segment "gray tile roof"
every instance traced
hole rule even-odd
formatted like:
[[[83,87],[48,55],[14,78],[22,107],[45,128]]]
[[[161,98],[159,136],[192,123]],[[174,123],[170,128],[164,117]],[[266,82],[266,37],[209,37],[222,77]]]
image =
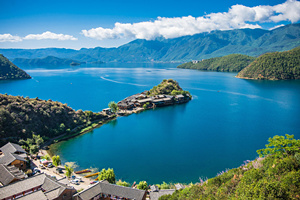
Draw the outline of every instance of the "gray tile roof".
[[[175,184],[175,186],[177,190],[184,189],[185,188],[182,184],[178,183],[179,184]]]
[[[78,199],[82,199],[85,200],[90,199],[96,196],[101,193],[104,194],[108,195],[108,194],[120,197],[128,198],[129,199],[142,200],[146,192],[145,190],[133,189],[134,188],[125,187],[107,183],[105,182],[98,182],[93,186],[73,196],[77,196],[81,198]]]
[[[66,189],[72,189],[72,187],[69,187],[64,184],[60,183],[55,180],[44,174],[39,174],[32,177],[11,184],[0,188],[0,199],[3,199],[22,192],[25,191],[41,186],[43,190],[47,193],[47,195],[51,196],[51,198],[55,196],[57,197]]]
[[[8,143],[0,148],[0,151],[5,152],[3,153],[7,152],[14,153],[18,152],[22,153],[26,153],[26,152],[20,145],[12,143],[8,142],[10,143]]]
[[[150,199],[153,200],[158,200],[161,196],[170,194],[170,195],[174,193],[175,191],[175,189],[167,189],[165,190],[160,190],[157,192],[152,192],[151,190],[150,195]]]
[[[38,191],[37,191],[27,195],[20,198],[17,199],[19,200],[48,200],[48,199],[44,193],[40,190]]]
[[[29,190],[38,186],[41,186],[44,182],[44,180],[46,176],[44,174],[40,174],[35,176],[34,176],[11,184],[0,188],[0,199],[3,199],[22,192],[25,191]]]
[[[1,164],[0,165],[0,183],[3,185],[7,185],[13,181],[15,179],[19,179],[17,180],[23,179],[25,178],[25,174],[17,168],[13,166],[8,166]]]
[[[16,160],[20,160],[26,162],[26,160],[22,157],[16,154],[14,154],[9,152],[5,152],[4,155],[5,156],[0,157],[0,164],[3,164],[8,165],[14,161]]]

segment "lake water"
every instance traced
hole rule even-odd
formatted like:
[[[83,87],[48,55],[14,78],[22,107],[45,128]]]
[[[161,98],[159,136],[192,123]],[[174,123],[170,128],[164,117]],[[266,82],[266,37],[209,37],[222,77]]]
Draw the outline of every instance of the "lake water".
[[[257,157],[256,150],[264,147],[268,138],[275,135],[294,134],[296,138],[300,139],[300,81],[259,81],[238,79],[234,77],[237,73],[226,73],[176,69],[177,64],[128,64],[113,63],[109,64],[76,67],[36,68],[22,67],[34,78],[30,80],[6,81],[0,81],[0,93],[50,99],[66,103],[74,109],[91,110],[95,112],[101,111],[111,101],[119,101],[126,97],[149,89],[158,84],[164,79],[171,78],[177,80],[182,88],[190,91],[193,96],[193,100],[186,104],[160,108],[125,117],[121,117],[91,132],[51,146],[52,152],[61,156],[63,162],[70,161],[76,162],[80,169],[89,168],[114,168],[117,178],[130,182],[144,180],[149,183],[174,182],[182,182],[186,183],[199,181],[199,177],[214,177],[218,172],[239,166],[246,160],[251,160]]]

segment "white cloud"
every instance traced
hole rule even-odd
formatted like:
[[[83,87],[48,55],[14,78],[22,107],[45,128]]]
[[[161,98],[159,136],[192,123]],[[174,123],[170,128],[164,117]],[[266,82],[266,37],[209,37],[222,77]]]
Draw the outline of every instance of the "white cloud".
[[[300,20],[300,2],[295,0],[289,0],[284,3],[273,6],[265,6],[247,7],[243,5],[234,5],[226,12],[213,13],[198,17],[189,16],[172,18],[158,17],[156,20],[136,23],[116,23],[113,29],[99,27],[81,31],[84,36],[100,40],[106,39],[129,38],[147,39],[149,40],[157,38],[157,37],[172,38],[204,32],[209,32],[213,30],[226,30],[242,28],[261,28],[261,26],[257,23],[287,21],[296,22]]]
[[[280,27],[284,26],[284,24],[280,24],[280,25],[275,26],[269,29],[269,30],[273,30]]]
[[[18,36],[14,36],[10,34],[0,34],[0,42],[18,42],[22,41],[22,38]]]
[[[30,34],[24,37],[23,39],[26,40],[41,40],[45,39],[60,40],[79,40],[73,36],[69,35],[59,34],[53,33],[49,31],[47,31],[41,34]]]

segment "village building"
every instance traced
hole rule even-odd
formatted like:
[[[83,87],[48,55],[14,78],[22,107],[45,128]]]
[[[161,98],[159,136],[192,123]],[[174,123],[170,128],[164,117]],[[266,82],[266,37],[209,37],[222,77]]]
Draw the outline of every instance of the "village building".
[[[139,200],[145,200],[146,198],[146,194],[147,194],[145,190],[141,190],[122,186],[120,186],[108,183],[106,180],[98,182],[89,188],[88,188],[74,195],[74,200],[98,200],[103,199],[108,200],[113,199],[120,200],[118,199]]]
[[[112,112],[110,108],[106,108],[101,111],[107,115],[113,114],[112,113]]]
[[[18,169],[17,167],[13,166],[8,166],[1,164],[0,165],[0,186],[4,186],[12,183],[23,179],[27,177],[23,171]]]
[[[2,164],[8,166],[15,166],[20,169],[25,170],[26,168],[26,162],[27,154],[26,152],[20,145],[12,143],[8,142],[10,143],[8,143],[0,148],[0,164]]]
[[[73,195],[77,191],[72,187],[66,185],[66,177],[59,180],[54,179],[45,174],[39,174],[32,177],[21,180],[0,188],[0,200],[5,200],[20,199],[24,200],[29,199],[44,200],[42,199],[55,200],[71,200]]]
[[[150,187],[151,191],[149,192],[150,200],[158,200],[159,198],[160,197],[164,195],[169,195],[170,193],[170,195],[174,193],[175,191],[175,189],[169,189],[159,190],[159,188],[157,186],[153,185],[151,186]]]

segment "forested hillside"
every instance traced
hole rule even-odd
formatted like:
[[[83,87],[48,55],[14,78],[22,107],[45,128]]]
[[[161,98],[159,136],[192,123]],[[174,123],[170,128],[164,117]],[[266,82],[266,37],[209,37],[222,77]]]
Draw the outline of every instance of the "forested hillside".
[[[275,136],[269,139],[269,144],[266,145],[266,148],[257,151],[261,157],[253,161],[246,161],[243,165],[238,168],[232,169],[228,171],[219,173],[216,177],[184,189],[175,191],[172,195],[163,196],[158,199],[163,200],[187,200],[210,199],[282,199],[300,199],[300,140],[293,139],[293,135],[286,135],[286,137],[282,136]]]
[[[80,65],[82,63],[76,60],[69,59],[59,58],[52,56],[48,56],[44,58],[29,59],[21,58],[12,59],[15,64],[22,65],[38,66],[49,65],[54,66],[71,65],[72,63],[76,63]]]
[[[207,59],[200,61],[184,63],[184,64],[178,66],[177,68],[191,69],[206,70],[216,71],[229,72],[238,72],[240,71],[247,66],[253,61],[255,60],[255,57],[245,56],[247,55],[235,54],[230,54],[232,55]]]
[[[99,113],[94,113],[90,111],[84,111],[80,110],[76,111],[64,104],[50,100],[41,100],[37,98],[31,99],[26,97],[6,95],[0,94],[0,143],[4,143],[8,141],[13,141],[17,142],[20,138],[31,138],[33,133],[43,136],[50,137],[50,138],[65,133],[70,133],[75,128],[80,125],[88,126],[94,121],[98,121],[104,119],[105,116]]]
[[[294,79],[300,79],[300,46],[289,51],[281,52],[267,53],[259,57],[248,66],[238,73],[237,78],[255,79],[281,80]]]
[[[26,72],[19,68],[11,62],[5,57],[1,54],[0,55],[0,80],[15,79],[29,79],[31,78]]]

